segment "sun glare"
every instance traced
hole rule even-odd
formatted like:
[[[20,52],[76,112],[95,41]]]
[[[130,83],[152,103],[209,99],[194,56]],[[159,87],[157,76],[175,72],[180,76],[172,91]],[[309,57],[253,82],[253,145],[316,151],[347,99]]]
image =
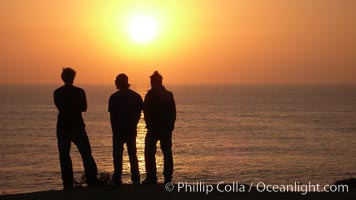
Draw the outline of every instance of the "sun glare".
[[[156,35],[157,29],[157,23],[155,19],[149,16],[145,16],[141,15],[143,16],[137,16],[131,19],[129,23],[129,33],[132,40],[139,43],[146,43],[152,40],[153,40]]]

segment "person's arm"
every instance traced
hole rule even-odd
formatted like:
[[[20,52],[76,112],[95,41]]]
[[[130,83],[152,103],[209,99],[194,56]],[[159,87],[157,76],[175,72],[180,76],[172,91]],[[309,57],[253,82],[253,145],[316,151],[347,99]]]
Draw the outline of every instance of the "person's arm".
[[[82,99],[81,110],[79,111],[84,112],[88,111],[87,110],[87,102],[86,95],[84,90],[82,90]]]
[[[173,93],[169,93],[171,94],[170,97],[169,107],[170,119],[169,117],[170,121],[169,121],[170,123],[170,128],[172,132],[174,129],[176,118],[176,106],[174,98]]]
[[[137,125],[141,117],[141,113],[144,107],[144,103],[140,95],[138,95],[137,99],[137,103],[138,108],[137,110],[136,117],[135,121]]]
[[[116,122],[115,124],[116,119],[115,115],[113,109],[114,111],[113,106],[112,97],[109,98],[108,108],[108,112],[110,112],[110,122],[113,134],[117,129],[116,124]]]
[[[148,92],[145,97],[144,100],[143,108],[144,114],[144,119],[146,124],[146,128],[148,129],[151,128],[151,123],[152,119],[151,115],[152,117],[151,110],[151,100],[149,92]]]
[[[117,132],[118,128],[117,127],[116,120],[117,122],[116,118],[116,114],[115,116],[114,112],[110,112],[110,119],[112,131],[113,133]]]
[[[56,91],[53,93],[54,103],[59,112],[61,112],[62,108],[61,110],[61,102],[59,97],[57,93],[57,91]]]

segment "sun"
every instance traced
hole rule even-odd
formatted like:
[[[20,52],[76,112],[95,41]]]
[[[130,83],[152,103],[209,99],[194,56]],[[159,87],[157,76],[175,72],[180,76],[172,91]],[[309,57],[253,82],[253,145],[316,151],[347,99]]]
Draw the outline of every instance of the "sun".
[[[138,16],[136,16],[131,19],[129,23],[129,34],[132,40],[139,43],[146,43],[153,40],[155,38],[157,31],[157,24],[156,20],[153,17],[142,15]]]

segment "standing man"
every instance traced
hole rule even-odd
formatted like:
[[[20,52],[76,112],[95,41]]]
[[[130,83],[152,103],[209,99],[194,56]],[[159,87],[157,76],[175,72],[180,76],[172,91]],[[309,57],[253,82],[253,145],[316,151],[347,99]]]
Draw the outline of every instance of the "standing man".
[[[162,77],[156,70],[150,77],[151,88],[146,94],[144,102],[144,117],[147,129],[147,134],[145,140],[145,151],[146,173],[147,177],[143,182],[143,184],[157,184],[157,177],[156,160],[155,158],[157,141],[160,141],[161,150],[162,150],[164,158],[164,172],[165,183],[171,182],[173,171],[172,141],[172,131],[173,133],[176,117],[176,108],[173,93],[166,90],[162,83]]]
[[[131,179],[134,184],[140,184],[140,179],[139,168],[138,164],[136,144],[137,130],[137,125],[139,121],[143,107],[143,101],[140,95],[133,90],[129,89],[130,85],[128,82],[128,77],[124,74],[120,74],[116,77],[115,84],[118,90],[110,96],[109,102],[109,106],[108,110],[110,114],[111,125],[113,134],[113,155],[114,173],[112,178],[111,185],[115,186],[119,186],[122,182],[121,178],[122,172],[122,159],[125,142],[127,147],[130,162],[131,170]]]
[[[57,127],[58,148],[59,150],[60,164],[64,190],[71,190],[73,187],[73,174],[72,163],[70,155],[70,150],[72,141],[76,145],[81,155],[83,161],[85,172],[85,176],[88,186],[98,185],[97,172],[97,166],[92,155],[90,144],[85,128],[85,124],[82,116],[82,112],[86,112],[87,106],[86,96],[84,90],[73,85],[74,80],[76,73],[72,68],[63,68],[61,77],[65,85],[55,90],[54,95],[54,102],[59,112],[58,116]]]

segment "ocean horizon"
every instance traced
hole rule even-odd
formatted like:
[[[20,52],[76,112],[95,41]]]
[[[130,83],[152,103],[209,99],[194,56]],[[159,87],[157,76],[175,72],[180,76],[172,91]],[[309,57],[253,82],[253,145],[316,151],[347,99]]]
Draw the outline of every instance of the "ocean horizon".
[[[356,138],[356,85],[348,84],[333,85],[329,84],[293,85],[205,84],[169,84],[165,87],[174,93],[177,107],[177,119],[173,137],[174,175],[173,182],[199,182],[212,183],[237,181],[240,183],[263,182],[271,184],[313,183],[323,185],[332,183],[338,180],[356,177]],[[0,84],[0,192],[13,194],[36,191],[62,189],[56,137],[56,122],[58,113],[53,102],[53,92],[61,84]],[[112,136],[109,117],[107,110],[109,96],[117,90],[113,84],[79,84],[87,93],[88,111],[83,114],[94,157],[100,172],[112,172]],[[141,178],[145,178],[145,166],[143,153],[146,130],[142,115],[138,126],[137,149]],[[76,180],[79,180],[84,171],[80,156],[74,144],[71,151]],[[125,146],[123,173],[123,181],[130,184],[130,169]],[[143,97],[149,89],[149,85],[134,85],[130,86]],[[162,182],[162,155],[158,147],[157,155],[158,177]]]

